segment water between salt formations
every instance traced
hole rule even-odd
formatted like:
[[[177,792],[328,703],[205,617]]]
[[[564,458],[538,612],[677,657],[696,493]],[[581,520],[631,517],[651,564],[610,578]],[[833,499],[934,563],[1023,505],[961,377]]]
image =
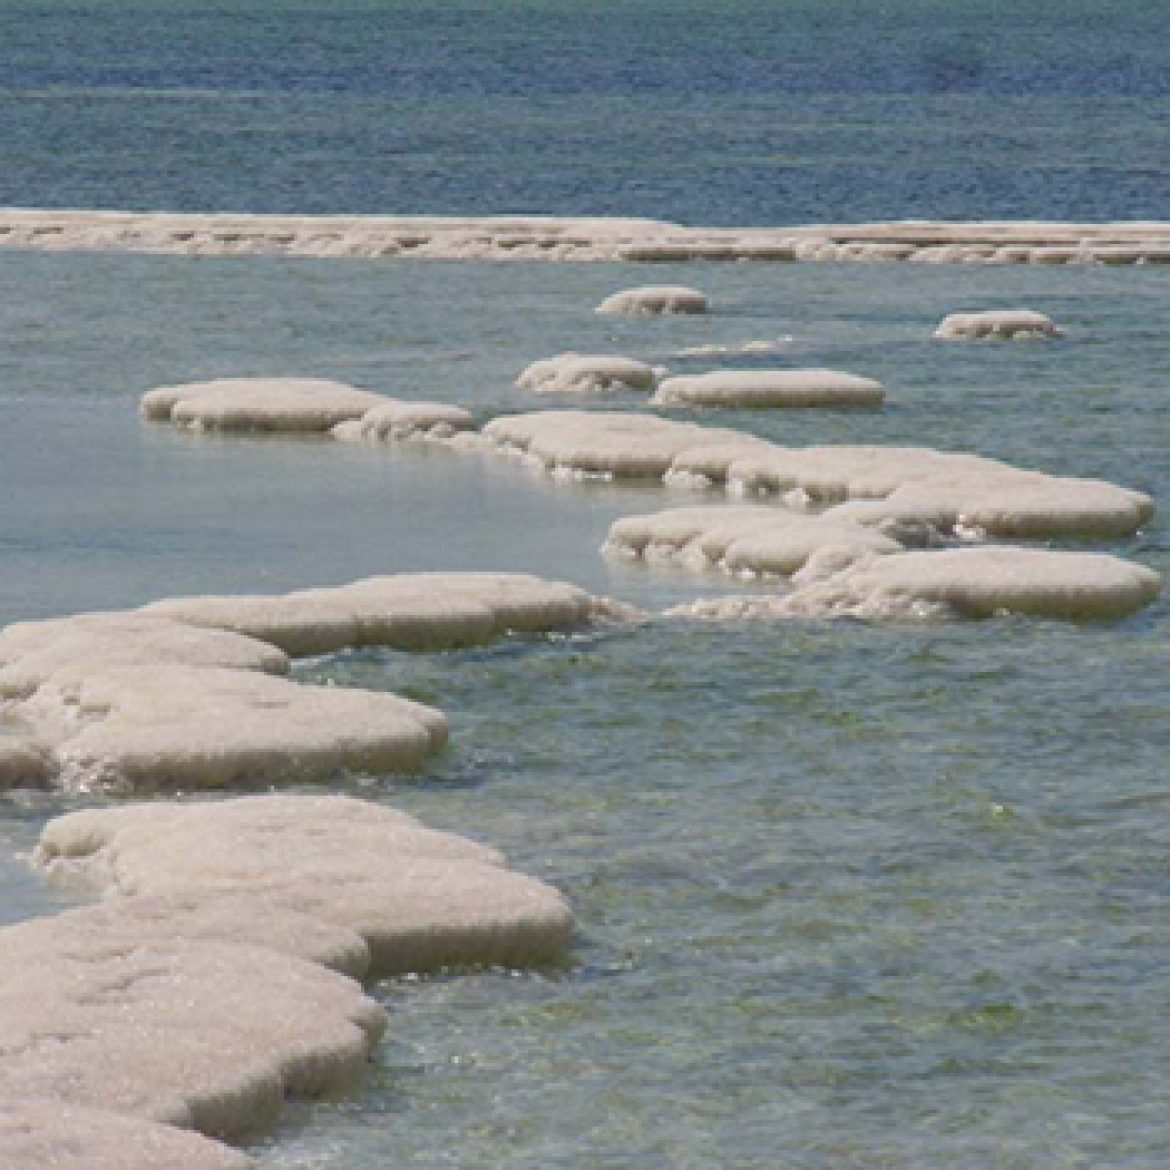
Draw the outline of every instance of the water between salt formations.
[[[356,652],[301,665],[303,677],[400,690],[450,714],[454,744],[416,779],[354,778],[350,788],[505,848],[513,863],[568,892],[581,928],[569,971],[545,978],[494,973],[385,985],[393,1028],[361,1095],[348,1103],[298,1108],[260,1155],[265,1170],[401,1167],[948,1167],[1156,1166],[1168,1144],[1170,951],[1167,602],[1117,625],[1080,627],[1024,620],[880,627],[856,623],[729,627],[664,624],[579,637],[531,638],[449,655]],[[357,263],[8,253],[0,270],[0,621],[116,606],[187,592],[288,589],[416,568],[509,568],[557,577],[655,609],[729,587],[726,581],[610,563],[595,552],[614,517],[669,504],[662,488],[556,484],[503,461],[398,447],[193,437],[138,422],[136,396],[155,384],[227,375],[292,374],[334,377],[401,397],[457,402],[481,416],[548,405],[511,384],[529,361],[567,349],[625,353],[688,373],[727,364],[827,366],[879,378],[890,392],[882,411],[697,414],[788,442],[884,442],[971,450],[1056,472],[1106,478],[1152,493],[1164,515],[1115,550],[1169,573],[1170,437],[1163,400],[1170,372],[1166,269],[936,269],[911,265],[684,265],[668,275],[711,294],[710,317],[628,322],[591,312],[608,291],[646,281],[647,270],[615,265]],[[947,311],[1025,305],[1050,314],[1068,333],[1053,344],[947,345],[929,336]],[[24,875],[18,856],[60,799],[6,802],[0,822],[0,921],[50,910],[57,898]],[[772,354],[679,353],[773,341]]]

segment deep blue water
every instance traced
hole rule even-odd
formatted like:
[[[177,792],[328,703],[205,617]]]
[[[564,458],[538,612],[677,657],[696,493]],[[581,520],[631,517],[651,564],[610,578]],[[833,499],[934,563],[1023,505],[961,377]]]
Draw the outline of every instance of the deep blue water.
[[[0,204],[303,212],[467,213],[512,212],[642,215],[693,223],[762,224],[895,218],[1170,218],[1170,11],[1158,0],[1102,5],[1073,0],[1043,7],[996,0],[971,3],[877,0],[840,4],[751,0],[571,4],[560,0],[430,3],[340,1],[329,6],[270,0],[191,6],[154,2],[6,5],[0,15]]]

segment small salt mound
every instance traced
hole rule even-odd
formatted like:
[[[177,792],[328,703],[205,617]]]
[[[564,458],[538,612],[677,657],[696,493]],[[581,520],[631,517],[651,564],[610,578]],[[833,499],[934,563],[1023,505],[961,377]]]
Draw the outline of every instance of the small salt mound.
[[[646,561],[667,562],[700,571],[716,567],[735,574],[773,574],[789,576],[801,570],[812,555],[830,550],[842,565],[868,555],[902,552],[904,546],[875,530],[845,521],[793,512],[779,507],[747,505],[738,507],[715,506],[673,509],[653,514],[623,518],[612,524],[604,549],[612,554],[640,557]]]
[[[75,937],[49,917],[0,930],[0,1101],[27,1095],[195,1129],[214,1137],[238,1138],[271,1126],[287,1095],[315,1097],[344,1090],[357,1081],[385,1027],[385,1014],[355,981],[319,966],[257,947],[206,940],[162,939],[148,932],[121,942]]]
[[[131,613],[117,612],[76,615],[72,617],[14,624],[0,632],[0,697],[27,697],[50,676],[66,668],[81,672],[91,669],[163,663],[284,674],[289,670],[288,656],[271,645],[237,633],[197,628],[162,617]]]
[[[447,440],[456,434],[474,429],[475,417],[464,408],[441,403],[383,400],[382,404],[368,411],[359,418],[345,421],[332,428],[331,432],[335,438],[384,441],[414,439]]]
[[[541,964],[557,959],[569,942],[572,924],[570,909],[557,890],[506,869],[498,852],[454,835],[437,832],[394,810],[339,796],[306,797],[265,795],[206,805],[163,803],[78,812],[52,821],[44,830],[36,862],[51,875],[91,881],[98,888],[128,896],[143,894],[196,897],[204,893],[261,896],[360,934],[370,947],[373,975],[444,967]]]
[[[768,445],[750,435],[659,418],[652,415],[613,412],[549,411],[496,418],[484,428],[484,434],[500,448],[519,451],[551,471],[600,478],[661,478],[681,453],[708,446],[734,447],[741,453]]]
[[[564,628],[588,622],[594,610],[595,600],[575,586],[522,574],[500,573],[419,573],[370,578],[337,588],[308,590],[278,596],[198,597],[170,599],[150,604],[141,611],[195,625],[235,631],[273,644],[295,656],[327,653],[350,647],[375,645],[412,650],[449,648],[483,643],[509,630],[537,632]]]
[[[606,298],[597,308],[597,312],[605,314],[619,314],[639,316],[677,313],[686,314],[698,314],[707,312],[708,303],[706,296],[698,290],[684,286],[646,286],[621,291]]]
[[[646,391],[653,390],[655,383],[655,369],[643,362],[619,356],[594,354],[588,355],[568,352],[530,364],[517,378],[517,386],[538,393],[584,393],[623,390]]]
[[[1161,589],[1161,577],[1148,568],[1102,554],[1037,549],[988,547],[916,552],[864,560],[782,596],[716,599],[673,610],[673,615],[725,620],[735,618],[827,618],[900,619],[942,616],[982,618],[1005,614],[1074,620],[1117,619],[1132,613],[1155,601]]]
[[[729,370],[669,378],[663,381],[651,401],[658,405],[746,407],[750,408],[793,407],[874,406],[883,403],[885,392],[880,382],[851,374],[822,369],[794,370]]]
[[[0,1101],[0,1143],[4,1170],[177,1170],[252,1170],[256,1163],[238,1151],[189,1131],[101,1110],[68,1107],[56,1100],[25,1100]]]
[[[933,335],[941,339],[1028,339],[1051,338],[1059,335],[1060,331],[1048,316],[1029,310],[999,310],[951,314],[943,319]]]
[[[273,378],[235,378],[157,388],[143,395],[139,408],[146,420],[169,421],[180,426],[209,430],[275,431],[301,433],[323,433],[347,419],[356,419],[386,402],[385,397],[337,382],[317,379]]]
[[[42,789],[48,786],[56,772],[57,768],[48,746],[27,736],[0,734],[0,792],[18,788]]]
[[[80,676],[51,677],[17,711],[34,726],[63,728],[55,753],[64,767],[63,781],[76,786],[104,783],[142,788],[221,788],[244,783],[291,783],[321,779],[341,770],[381,772],[412,771],[446,742],[447,724],[441,713],[391,694],[306,685],[247,671],[179,666],[142,666],[89,671]]]

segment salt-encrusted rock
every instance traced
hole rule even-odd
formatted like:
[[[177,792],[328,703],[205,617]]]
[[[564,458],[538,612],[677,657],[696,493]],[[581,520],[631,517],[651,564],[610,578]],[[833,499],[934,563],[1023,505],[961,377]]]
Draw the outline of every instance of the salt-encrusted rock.
[[[706,297],[701,291],[685,286],[646,286],[621,291],[606,298],[597,308],[598,313],[640,316],[678,313],[685,314],[699,314],[707,312],[708,302]]]
[[[338,796],[257,796],[208,805],[163,803],[78,812],[49,823],[37,851],[37,864],[53,875],[90,881],[99,888],[125,896],[146,894],[193,897],[206,893],[260,896],[358,933],[370,947],[372,974],[498,964],[517,966],[549,962],[562,953],[571,936],[571,913],[563,897],[549,886],[506,869],[497,851],[450,834],[437,832],[392,809]]]
[[[447,724],[441,712],[387,693],[308,685],[249,671],[179,666],[118,667],[52,676],[16,710],[34,727],[58,730],[55,753],[63,768],[61,780],[69,786],[113,785],[140,788],[222,788],[241,784],[302,782],[321,779],[340,771],[396,772],[414,770],[447,740]]]
[[[351,419],[333,426],[331,433],[335,438],[346,440],[386,441],[415,439],[438,440],[450,439],[453,435],[473,429],[475,425],[474,416],[464,408],[440,403],[384,400],[382,404],[373,408],[357,419]]]
[[[886,392],[880,383],[872,379],[826,369],[802,369],[798,370],[722,370],[703,374],[671,377],[660,383],[651,403],[662,405],[763,408],[772,407],[833,407],[876,406],[883,402]]]
[[[1049,317],[1037,312],[1022,309],[956,313],[945,317],[935,331],[934,336],[941,339],[1040,339],[1058,336],[1060,331]]]
[[[81,674],[91,669],[164,663],[285,674],[289,668],[288,656],[270,644],[232,632],[197,628],[162,617],[137,613],[115,612],[76,615],[71,617],[13,624],[0,632],[0,697],[28,696],[50,676],[63,670]]]
[[[876,620],[948,616],[986,618],[1005,613],[1072,620],[1119,619],[1153,602],[1161,590],[1161,577],[1150,569],[1104,554],[1017,548],[986,547],[914,552],[864,559],[834,573],[818,574],[814,581],[788,594],[759,597],[732,597],[698,602],[672,611],[673,615],[721,620],[850,617]]]
[[[742,452],[766,444],[752,436],[729,430],[717,430],[641,414],[587,411],[550,411],[499,417],[484,427],[484,435],[500,448],[521,453],[551,472],[590,478],[662,478],[679,455],[688,450],[712,446],[733,447]]]
[[[647,363],[615,355],[566,353],[531,363],[517,378],[517,386],[538,393],[586,393],[622,390],[649,391],[654,389],[656,378],[655,369]]]
[[[370,578],[341,587],[300,591],[276,596],[212,596],[169,599],[150,604],[141,611],[194,625],[235,631],[270,643],[295,656],[327,653],[350,647],[377,645],[412,650],[448,648],[482,643],[509,630],[533,632],[565,628],[587,622],[594,612],[595,600],[577,587],[524,574],[500,573],[417,573]]]
[[[355,1083],[385,1026],[384,1011],[353,980],[313,964],[252,946],[204,940],[162,939],[148,933],[121,943],[75,937],[44,919],[0,930],[0,1101],[28,1096],[196,1129],[216,1137],[237,1138],[271,1126],[286,1095],[313,1096],[337,1092]]]
[[[57,1100],[23,1100],[0,1101],[0,1164],[7,1170],[196,1170],[252,1170],[256,1163],[239,1151],[189,1131],[112,1112],[66,1106]]]
[[[177,425],[196,429],[226,431],[273,431],[297,433],[324,433],[347,419],[357,419],[387,401],[383,396],[354,388],[343,383],[319,379],[281,378],[232,378],[157,388],[143,395],[139,408],[146,420],[169,421]]]
[[[22,788],[39,789],[48,787],[57,771],[57,765],[47,744],[25,735],[0,734],[0,791]]]
[[[831,551],[841,565],[867,555],[903,552],[903,545],[885,534],[844,520],[795,512],[776,506],[746,505],[742,506],[713,506],[672,509],[654,514],[621,518],[611,526],[604,549],[611,554],[638,557],[648,562],[667,563],[698,571],[716,568],[739,575],[768,574],[790,576],[799,571],[814,554]]]

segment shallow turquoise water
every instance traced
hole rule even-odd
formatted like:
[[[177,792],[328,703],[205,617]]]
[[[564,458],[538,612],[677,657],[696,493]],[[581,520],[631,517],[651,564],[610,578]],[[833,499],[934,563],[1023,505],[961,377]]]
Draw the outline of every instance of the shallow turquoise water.
[[[393,1166],[933,1168],[1158,1166],[1167,1143],[1168,880],[1166,603],[1119,624],[1081,627],[1025,620],[881,627],[852,623],[736,628],[664,623],[573,638],[521,639],[466,653],[420,656],[365,652],[304,664],[305,676],[407,691],[451,716],[454,744],[417,779],[355,778],[349,788],[502,846],[517,864],[567,891],[580,924],[568,970],[536,977],[494,973],[384,985],[393,1030],[358,1100],[296,1109],[260,1158],[266,1170]],[[1164,269],[933,269],[909,265],[684,265],[668,276],[707,289],[715,307],[708,319],[616,321],[590,311],[606,292],[648,279],[644,267],[4,255],[0,276],[0,621],[116,605],[182,592],[293,588],[388,571],[444,567],[529,569],[657,609],[729,583],[608,563],[595,552],[614,516],[668,505],[663,490],[554,484],[501,460],[318,443],[184,437],[137,421],[136,396],[155,384],[218,375],[292,372],[337,377],[393,394],[463,403],[484,417],[545,404],[511,386],[523,364],[563,349],[611,349],[693,370],[723,359],[674,357],[685,346],[789,338],[770,364],[834,366],[882,378],[891,394],[884,411],[705,415],[789,442],[882,441],[974,450],[1054,471],[1111,478],[1167,499],[1170,470],[1163,398],[1170,373]],[[1058,344],[965,346],[930,341],[935,322],[950,310],[1020,304],[1048,312],[1069,330]],[[0,921],[49,910],[55,903],[19,867],[39,823],[68,801],[3,805]],[[1170,571],[1163,519],[1119,550]]]

